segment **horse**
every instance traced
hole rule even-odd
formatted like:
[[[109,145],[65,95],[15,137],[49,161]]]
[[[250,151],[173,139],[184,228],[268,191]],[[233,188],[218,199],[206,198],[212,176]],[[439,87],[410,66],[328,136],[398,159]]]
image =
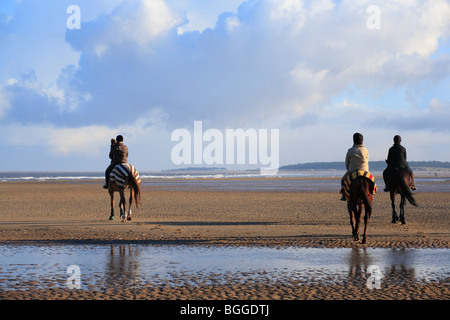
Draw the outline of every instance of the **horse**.
[[[411,175],[406,168],[398,168],[386,169],[385,174],[385,180],[386,186],[390,193],[390,196],[392,208],[392,223],[396,223],[400,220],[401,224],[405,224],[404,209],[406,203],[405,198],[414,206],[418,206],[413,195],[411,191],[412,179]],[[400,207],[400,217],[398,217],[396,210],[395,201],[395,197],[397,193],[401,196]]]
[[[108,191],[110,196],[111,214],[109,220],[114,220],[114,192],[119,192],[120,198],[119,202],[120,214],[121,219],[122,217],[122,222],[130,221],[132,212],[131,208],[133,203],[133,195],[135,202],[136,208],[139,208],[140,200],[140,187],[141,183],[139,175],[134,167],[131,165],[118,164],[113,170],[110,175],[110,180],[108,186]],[[126,216],[126,206],[125,191],[128,187],[130,191],[128,214]]]
[[[370,181],[367,177],[359,176],[350,184],[350,197],[347,202],[347,206],[350,217],[350,222],[352,229],[352,235],[355,241],[359,241],[359,229],[361,217],[363,209],[365,209],[364,224],[364,231],[363,235],[362,244],[365,244],[367,239],[367,228],[372,209],[373,194],[370,191]]]

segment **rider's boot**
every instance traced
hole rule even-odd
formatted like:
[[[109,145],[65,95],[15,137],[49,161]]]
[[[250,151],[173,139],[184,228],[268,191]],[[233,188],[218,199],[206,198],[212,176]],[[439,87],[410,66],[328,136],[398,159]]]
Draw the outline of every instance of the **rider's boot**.
[[[340,201],[341,200],[342,201],[346,201],[345,195],[344,192],[344,187],[342,187],[340,191],[341,195]]]

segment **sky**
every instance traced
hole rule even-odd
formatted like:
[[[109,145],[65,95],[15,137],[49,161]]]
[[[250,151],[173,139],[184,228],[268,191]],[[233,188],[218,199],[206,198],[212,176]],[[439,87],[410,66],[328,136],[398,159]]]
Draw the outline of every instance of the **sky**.
[[[141,171],[155,171],[192,166],[173,162],[172,151],[178,142],[171,138],[177,128],[194,134],[194,121],[201,121],[203,130],[215,129],[225,135],[226,129],[279,130],[279,165],[313,162],[343,161],[356,131],[362,133],[372,161],[384,160],[396,134],[401,135],[409,161],[450,161],[450,0],[397,0],[387,1],[365,0],[118,0],[2,0],[0,4],[0,108],[1,148],[0,171],[103,171],[109,164],[109,141],[121,133],[129,150],[129,161]],[[243,165],[218,163],[211,166],[233,169],[251,168],[249,161]]]

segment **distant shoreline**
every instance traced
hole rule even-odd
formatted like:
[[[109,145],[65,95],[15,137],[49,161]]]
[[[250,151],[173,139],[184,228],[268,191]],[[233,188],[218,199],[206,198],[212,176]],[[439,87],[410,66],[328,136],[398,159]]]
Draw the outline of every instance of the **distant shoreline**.
[[[345,164],[342,160],[342,162],[315,162],[303,163],[281,166],[278,170],[284,171],[307,170],[342,170],[345,168]],[[432,161],[409,161],[408,163],[413,170],[422,169],[432,170],[439,169],[450,169],[450,162]],[[386,161],[369,161],[369,167],[371,171],[385,170],[386,166]]]

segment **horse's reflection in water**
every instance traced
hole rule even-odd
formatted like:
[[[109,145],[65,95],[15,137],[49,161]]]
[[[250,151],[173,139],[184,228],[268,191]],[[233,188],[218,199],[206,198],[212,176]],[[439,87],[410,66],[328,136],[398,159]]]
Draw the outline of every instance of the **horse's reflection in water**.
[[[404,248],[396,249],[390,249],[385,257],[386,262],[380,262],[375,260],[371,255],[367,248],[353,248],[347,258],[347,263],[349,267],[348,276],[348,281],[365,283],[370,276],[374,276],[376,270],[376,275],[381,277],[383,283],[399,283],[406,281],[414,280],[416,275],[415,268],[410,266],[412,263],[412,255],[410,250]]]
[[[366,248],[353,248],[349,256],[347,261],[349,268],[348,277],[350,281],[358,280],[362,280],[366,281],[366,280],[370,274],[368,270],[369,266],[374,264],[370,254]]]
[[[410,267],[413,263],[414,258],[413,257],[414,253],[410,249],[404,248],[397,248],[389,251],[387,258],[390,268],[386,270],[385,275],[388,278],[393,279],[397,279],[397,281],[410,280],[414,280],[416,276],[416,272],[414,267]]]
[[[139,259],[140,253],[139,247],[130,245],[111,245],[110,252],[106,264],[104,280],[103,285],[108,288],[114,288],[118,287],[131,289],[140,286],[141,270],[141,264]]]

